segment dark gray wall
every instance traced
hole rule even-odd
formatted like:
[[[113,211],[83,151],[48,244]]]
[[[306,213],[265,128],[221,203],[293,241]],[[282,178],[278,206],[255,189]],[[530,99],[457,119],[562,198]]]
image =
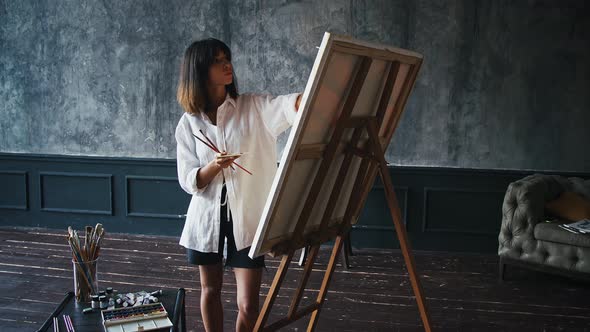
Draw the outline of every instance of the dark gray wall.
[[[394,164],[499,169],[519,169],[581,171],[590,171],[590,155],[586,152],[590,137],[590,13],[585,1],[351,1],[239,1],[235,0],[181,1],[0,1],[0,152],[8,152],[125,157],[175,158],[174,129],[181,112],[175,101],[177,70],[183,49],[193,40],[211,36],[225,40],[232,47],[240,91],[284,93],[303,91],[324,30],[418,51],[425,55],[424,65],[388,154],[388,160]],[[281,148],[287,138],[284,134],[280,141]]]

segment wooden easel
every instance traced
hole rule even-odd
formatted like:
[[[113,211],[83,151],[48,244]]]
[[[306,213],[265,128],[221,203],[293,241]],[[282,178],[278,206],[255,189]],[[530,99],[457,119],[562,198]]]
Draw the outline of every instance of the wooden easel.
[[[390,97],[386,92],[382,94],[375,116],[363,117],[350,117],[373,60],[366,55],[355,69],[351,86],[329,142],[324,146],[304,146],[300,148],[297,159],[322,159],[303,209],[292,236],[288,241],[284,241],[273,247],[273,255],[282,255],[282,259],[256,324],[254,331],[275,331],[311,313],[308,331],[314,331],[319,317],[345,236],[363,205],[378,172],[383,182],[387,201],[401,249],[408,271],[425,331],[431,332],[431,324],[421,285],[415,268],[415,264],[401,216],[400,210],[385,158],[383,144],[388,144],[399,118],[393,119],[390,123],[384,124],[383,120]],[[343,181],[337,181],[333,187],[318,231],[304,238],[302,234],[330,166],[339,153],[345,156],[340,168],[338,178],[346,177],[353,158],[357,157],[362,159],[360,166],[343,220],[334,226],[328,227],[333,210],[336,205]],[[267,326],[267,321],[295,251],[305,246],[311,246],[298,287],[293,295],[287,316]],[[330,259],[316,301],[307,307],[299,309],[299,305],[321,245],[335,238]],[[393,62],[390,67],[383,91],[391,91],[399,70],[399,62]],[[412,85],[406,86],[395,107],[403,107]],[[352,137],[346,142],[342,142],[344,131],[353,129]],[[368,140],[360,148],[361,138],[368,136]],[[415,79],[417,68],[413,73]],[[378,136],[381,131],[383,137]]]

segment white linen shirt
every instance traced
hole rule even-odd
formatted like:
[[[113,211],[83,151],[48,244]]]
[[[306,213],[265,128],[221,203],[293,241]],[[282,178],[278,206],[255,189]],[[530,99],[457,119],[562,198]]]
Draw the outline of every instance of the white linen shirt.
[[[292,125],[296,115],[295,102],[299,93],[275,97],[267,95],[246,94],[238,96],[236,100],[227,95],[223,104],[218,107],[216,127],[203,112],[193,115],[186,113],[180,118],[175,134],[177,145],[177,169],[179,183],[183,190],[192,195],[179,245],[202,252],[214,253],[218,251],[220,224],[220,206],[223,178],[225,177],[228,203],[233,220],[233,230],[237,251],[251,246],[268,195],[277,169],[277,153],[276,140],[278,135]],[[234,165],[235,171],[229,167],[224,169],[204,188],[197,188],[197,171],[215,158],[215,152],[194,137],[193,134],[206,141],[199,130],[203,131],[208,138],[213,141],[219,150],[234,153],[247,152],[235,161],[251,172],[253,176]]]

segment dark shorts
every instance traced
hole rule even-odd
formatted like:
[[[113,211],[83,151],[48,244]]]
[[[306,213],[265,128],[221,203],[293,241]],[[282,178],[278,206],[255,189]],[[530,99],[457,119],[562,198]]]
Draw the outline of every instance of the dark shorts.
[[[227,256],[225,266],[228,266],[236,268],[260,268],[265,267],[264,255],[253,259],[251,259],[248,255],[250,247],[237,251],[233,231],[233,221],[231,215],[228,221],[227,219],[227,205],[223,205],[220,210],[220,220],[221,222],[218,253],[205,253],[187,248],[187,254],[188,262],[195,265],[212,265],[220,263],[223,261],[223,257],[225,238],[227,238]],[[226,190],[225,185],[222,191],[222,201],[225,201]]]

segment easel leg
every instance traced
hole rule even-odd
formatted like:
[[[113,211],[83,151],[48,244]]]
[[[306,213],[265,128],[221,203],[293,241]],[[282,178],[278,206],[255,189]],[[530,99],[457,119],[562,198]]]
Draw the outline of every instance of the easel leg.
[[[349,230],[344,236],[343,244],[343,248],[341,252],[343,265],[346,269],[350,269],[349,256],[350,236],[349,238],[350,232]]]
[[[306,262],[309,250],[309,248],[310,247],[306,246],[302,248],[301,249],[301,253],[300,258],[298,264],[299,266],[303,266],[305,263]]]
[[[339,252],[340,252],[343,242],[343,236],[338,236],[335,241],[330,260],[328,264],[316,302],[319,304],[318,308],[312,314],[307,330],[309,332],[314,331],[317,324],[321,308],[326,296],[328,289],[329,284],[335,268]]]
[[[354,254],[352,248],[351,239],[351,235],[352,229],[348,231],[346,238],[346,243],[345,241],[346,246],[346,248],[345,246],[348,256],[354,256]]]
[[[314,245],[311,249],[309,256],[305,264],[305,268],[301,277],[299,285],[292,300],[290,308],[287,317],[290,319],[292,319],[296,313],[301,299],[308,281],[310,275],[312,270],[319,251],[320,245]]]
[[[421,317],[424,325],[425,331],[431,332],[429,316],[422,289],[417,272],[416,273],[415,263],[407,237],[404,225],[401,222],[401,216],[393,188],[391,184],[384,186],[387,188],[389,185],[389,189],[386,189],[386,194],[389,206],[393,219],[401,250],[407,267],[411,282],[418,305]],[[385,177],[381,174],[382,179]],[[384,173],[382,169],[380,173]]]
[[[290,263],[293,256],[293,252],[291,252],[287,255],[284,255],[278,270],[276,274],[262,309],[259,315],[255,326],[253,331],[262,331],[267,321],[270,314],[270,311],[277,296],[281,285],[287,272]]]
[[[369,137],[374,150],[374,154],[379,164],[379,170],[383,183],[389,208],[391,213],[403,256],[409,273],[411,283],[418,305],[424,327],[427,332],[431,332],[431,325],[427,308],[422,289],[416,269],[414,260],[407,237],[407,233],[404,226],[401,221],[401,213],[393,187],[386,161],[379,141],[376,123],[371,121],[368,125]]]

